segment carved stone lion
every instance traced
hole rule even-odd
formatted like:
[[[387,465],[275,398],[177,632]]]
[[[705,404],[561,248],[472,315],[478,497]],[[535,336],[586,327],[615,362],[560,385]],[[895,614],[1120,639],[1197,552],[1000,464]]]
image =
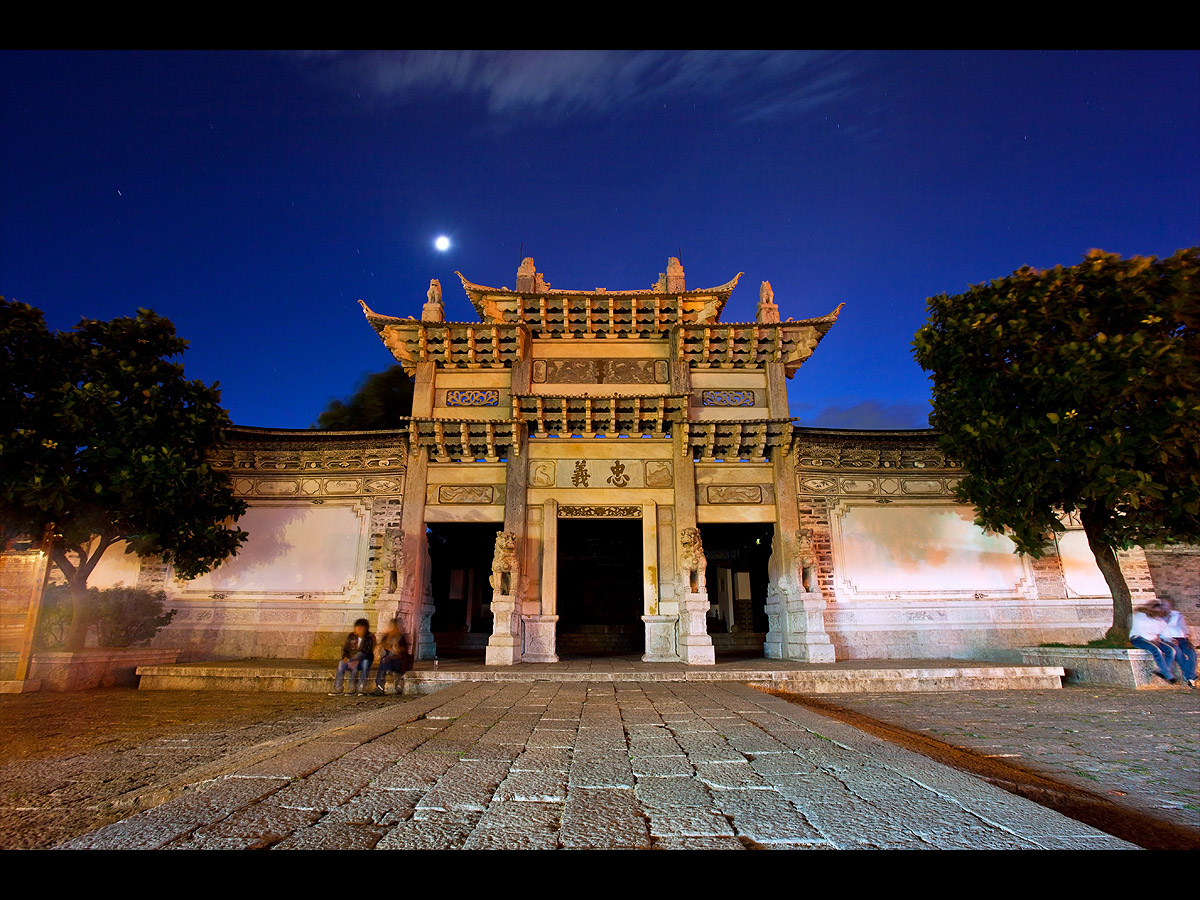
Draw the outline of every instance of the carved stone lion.
[[[392,593],[398,591],[403,581],[406,558],[404,546],[402,529],[398,527],[385,528],[381,555],[381,559],[385,575],[384,580],[384,593]]]
[[[681,529],[680,534],[681,553],[679,559],[680,571],[686,578],[689,593],[704,593],[706,589],[706,581],[705,577],[707,561],[704,553],[700,530],[695,527]]]
[[[518,574],[518,559],[516,551],[516,535],[512,532],[501,531],[497,533],[492,568],[492,573],[489,580],[494,591],[501,595],[511,595],[514,591]]]
[[[797,560],[799,567],[801,584],[804,591],[809,592],[817,589],[814,551],[811,533],[805,529],[800,529],[795,534]]]

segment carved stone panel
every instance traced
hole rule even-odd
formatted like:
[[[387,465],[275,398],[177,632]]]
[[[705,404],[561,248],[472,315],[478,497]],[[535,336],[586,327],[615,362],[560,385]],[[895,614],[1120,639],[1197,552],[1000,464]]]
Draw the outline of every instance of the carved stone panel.
[[[531,463],[529,474],[529,485],[535,487],[546,487],[555,485],[557,465],[553,461],[544,460]]]
[[[732,503],[741,504],[762,503],[762,488],[758,485],[709,485],[707,489],[707,499],[710,504],[728,504]]]
[[[259,480],[256,486],[256,492],[262,495],[273,496],[282,496],[293,495],[297,493],[299,489],[299,483],[294,480],[264,480]]]
[[[647,487],[670,487],[673,481],[672,462],[660,460],[650,460],[645,463],[645,483]]]
[[[826,493],[835,490],[837,486],[836,478],[824,476],[816,477],[808,477],[800,479],[800,487],[802,491],[808,491],[820,493]]]
[[[441,485],[438,490],[437,499],[439,503],[452,504],[458,503],[475,504],[489,504],[493,502],[494,490],[493,486],[465,485]]]
[[[755,406],[755,392],[749,388],[744,390],[702,390],[701,395],[701,405],[705,407],[750,407]]]
[[[370,478],[365,483],[364,487],[367,492],[376,493],[397,493],[401,491],[403,486],[403,478]]]
[[[614,506],[594,506],[560,505],[558,509],[559,518],[641,518],[642,512],[642,505]]]
[[[590,488],[639,488],[645,486],[643,478],[643,461],[631,459],[617,460],[593,459],[566,459],[557,461],[556,484],[563,487]]]
[[[533,383],[574,384],[666,384],[670,378],[666,360],[642,359],[549,359],[533,361],[532,377]]]
[[[447,407],[494,407],[499,405],[500,393],[498,389],[453,389],[446,391],[445,402]]]

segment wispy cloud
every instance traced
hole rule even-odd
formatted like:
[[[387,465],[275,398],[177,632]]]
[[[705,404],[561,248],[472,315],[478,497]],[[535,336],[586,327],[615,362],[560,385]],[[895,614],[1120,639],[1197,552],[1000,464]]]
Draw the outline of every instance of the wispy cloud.
[[[744,121],[813,112],[848,98],[857,88],[868,57],[843,53],[786,51],[426,51],[302,54],[305,64],[325,72],[368,100],[404,101],[428,98],[439,93],[482,99],[493,118],[530,110],[546,117],[562,118],[584,114],[611,114],[646,106],[651,102],[682,103],[719,101],[738,110],[736,117]]]
[[[801,423],[812,427],[829,428],[895,429],[927,428],[930,407],[917,404],[883,404],[872,399],[851,405],[825,407],[812,416],[805,415],[801,417]]]

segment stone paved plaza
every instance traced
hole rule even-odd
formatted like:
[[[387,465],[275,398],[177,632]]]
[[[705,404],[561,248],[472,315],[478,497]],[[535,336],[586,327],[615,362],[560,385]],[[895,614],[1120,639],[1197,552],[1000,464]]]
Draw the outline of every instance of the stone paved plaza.
[[[1130,845],[993,786],[794,704],[737,683],[456,684],[415,700],[359,705],[353,715],[310,730],[298,739],[228,759],[223,772],[159,805],[65,843],[75,848],[720,848],[1116,848]]]
[[[1098,685],[1080,685],[1060,690],[997,691],[909,694],[885,693],[845,694],[821,699],[830,704],[973,751],[984,758],[1004,761],[1085,791],[1094,792],[1117,804],[1193,830],[1193,841],[1200,837],[1200,692],[1179,687],[1137,691]]]

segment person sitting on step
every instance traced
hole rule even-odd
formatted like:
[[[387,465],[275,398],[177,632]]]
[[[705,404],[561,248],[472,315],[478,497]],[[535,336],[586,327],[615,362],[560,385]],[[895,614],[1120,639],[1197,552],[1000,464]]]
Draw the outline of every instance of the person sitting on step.
[[[396,694],[403,692],[403,674],[408,668],[408,651],[406,638],[398,620],[393,620],[388,623],[387,629],[381,636],[378,644],[380,659],[376,675],[375,695],[382,695],[386,693],[387,673],[396,672]]]
[[[1191,640],[1191,629],[1179,610],[1175,609],[1170,599],[1162,598],[1158,601],[1165,614],[1161,635],[1161,639],[1172,642],[1176,651],[1176,661],[1183,678],[1190,688],[1196,689],[1197,665],[1197,651]]]
[[[337,668],[334,688],[330,696],[341,696],[345,676],[348,670],[352,673],[350,687],[346,694],[355,694],[355,682],[357,681],[357,694],[366,695],[368,674],[374,658],[375,637],[369,630],[369,620],[360,617],[354,624],[353,630],[347,637],[342,649],[342,656]]]

